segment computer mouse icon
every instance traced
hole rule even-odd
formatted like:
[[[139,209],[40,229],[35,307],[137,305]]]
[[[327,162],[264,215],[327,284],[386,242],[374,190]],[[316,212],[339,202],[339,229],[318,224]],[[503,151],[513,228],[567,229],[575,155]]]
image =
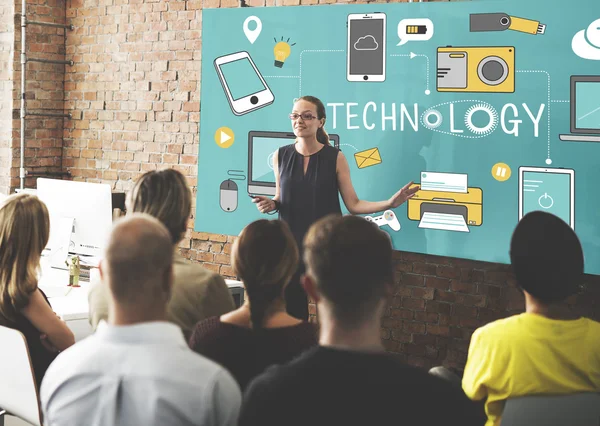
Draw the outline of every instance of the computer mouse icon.
[[[224,212],[232,212],[237,209],[238,201],[238,187],[236,183],[231,179],[227,179],[221,183],[220,188],[220,206]]]

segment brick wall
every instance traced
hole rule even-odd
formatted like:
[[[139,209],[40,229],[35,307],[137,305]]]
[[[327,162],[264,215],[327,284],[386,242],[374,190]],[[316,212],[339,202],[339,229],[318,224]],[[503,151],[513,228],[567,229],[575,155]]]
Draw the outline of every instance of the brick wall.
[[[27,117],[25,124],[25,167],[28,173],[26,187],[35,187],[35,178],[39,176],[58,176],[63,171],[62,162],[63,119],[47,117]],[[10,164],[7,169],[0,166],[0,182],[6,182],[7,189],[19,188],[20,146],[20,125],[21,69],[20,57],[21,49],[21,2],[17,0],[10,1],[11,16],[5,16],[2,21],[5,25],[9,23],[13,29],[14,53],[11,64],[5,63],[1,64],[14,70],[11,75],[12,87],[2,102],[9,103],[12,97],[12,140],[5,146],[10,149]],[[64,113],[64,65],[31,62],[26,65],[26,106],[28,112],[41,112]],[[29,24],[26,29],[26,52],[28,59],[65,60],[65,30]],[[64,24],[66,20],[65,2],[61,0],[47,0],[35,1],[28,0],[26,13],[29,21]],[[2,126],[1,134],[11,130],[10,121]],[[0,147],[4,146],[2,136],[0,136]],[[4,158],[0,153],[0,159]]]
[[[202,7],[238,7],[238,0],[199,0],[177,1],[155,0],[66,0],[66,19],[76,27],[66,35],[66,60],[74,60],[74,66],[67,66],[64,75],[65,109],[73,114],[73,120],[64,120],[62,167],[78,180],[109,183],[117,191],[128,190],[140,173],[160,167],[173,167],[183,172],[195,193],[198,143]],[[411,364],[427,367],[439,364],[460,368],[464,365],[470,336],[475,328],[492,320],[522,311],[523,301],[508,267],[504,265],[396,252],[396,291],[385,314],[381,333],[387,349]],[[201,263],[208,268],[231,278],[230,253],[234,237],[193,232],[193,213],[188,232],[180,247],[185,257]],[[581,296],[572,299],[574,310],[600,320],[600,277],[589,277]],[[246,0],[246,5],[297,5],[301,0]],[[302,4],[316,4],[318,0],[302,0]],[[40,5],[53,0],[38,0]],[[333,3],[335,0],[325,0],[318,3]]]
[[[0,0],[0,194],[8,194],[10,183],[10,170],[12,158],[10,147],[12,138],[13,78],[14,32],[14,0]]]

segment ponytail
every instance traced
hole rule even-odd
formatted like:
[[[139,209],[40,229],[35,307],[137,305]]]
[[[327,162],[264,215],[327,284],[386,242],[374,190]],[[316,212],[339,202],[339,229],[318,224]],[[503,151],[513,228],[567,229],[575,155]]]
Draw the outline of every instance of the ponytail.
[[[316,137],[318,142],[319,142],[324,145],[330,145],[330,141],[328,133],[325,131],[324,127],[320,127],[317,131]]]
[[[245,283],[247,289],[253,289],[247,292],[250,304],[250,317],[253,330],[258,331],[263,328],[265,319],[267,317],[268,311],[274,301],[281,296],[281,288],[275,285],[267,286],[261,286],[251,282],[250,286]]]

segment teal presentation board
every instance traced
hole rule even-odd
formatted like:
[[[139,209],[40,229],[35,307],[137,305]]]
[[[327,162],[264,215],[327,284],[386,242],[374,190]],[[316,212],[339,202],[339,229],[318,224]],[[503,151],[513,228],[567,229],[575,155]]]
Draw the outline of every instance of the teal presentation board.
[[[352,181],[359,198],[372,201],[386,200],[410,180],[421,186],[415,197],[394,210],[399,226],[385,219],[377,222],[390,235],[396,250],[503,263],[508,263],[511,233],[521,217],[531,210],[553,212],[574,228],[583,244],[587,273],[600,274],[600,31],[600,2],[593,0],[506,1],[382,4],[218,9],[203,10],[200,139],[195,230],[235,236],[254,219],[278,217],[259,214],[249,195],[274,195],[273,153],[281,146],[295,142],[289,117],[295,99],[306,94],[316,96],[327,106],[326,130],[348,160]],[[385,212],[366,216],[376,218]]]

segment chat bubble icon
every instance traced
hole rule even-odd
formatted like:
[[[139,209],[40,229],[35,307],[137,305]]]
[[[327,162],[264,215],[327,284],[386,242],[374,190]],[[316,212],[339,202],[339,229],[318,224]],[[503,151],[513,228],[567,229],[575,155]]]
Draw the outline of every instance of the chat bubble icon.
[[[399,22],[397,30],[398,36],[400,40],[397,46],[405,45],[409,41],[425,41],[430,40],[434,33],[434,26],[432,21],[427,18],[416,18],[412,19],[404,19]]]

